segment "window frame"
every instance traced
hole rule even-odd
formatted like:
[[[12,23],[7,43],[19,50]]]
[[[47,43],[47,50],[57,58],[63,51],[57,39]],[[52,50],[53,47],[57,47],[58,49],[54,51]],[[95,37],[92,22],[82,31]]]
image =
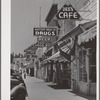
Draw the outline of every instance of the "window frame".
[[[83,48],[82,49],[79,49],[79,59],[78,60],[79,61],[79,80],[80,82],[82,81],[82,82],[87,82],[87,72],[86,72],[86,54],[87,54],[87,50]],[[84,56],[84,51],[85,51],[85,56]],[[80,52],[81,52],[81,56],[80,56]],[[79,60],[80,59],[80,60]]]

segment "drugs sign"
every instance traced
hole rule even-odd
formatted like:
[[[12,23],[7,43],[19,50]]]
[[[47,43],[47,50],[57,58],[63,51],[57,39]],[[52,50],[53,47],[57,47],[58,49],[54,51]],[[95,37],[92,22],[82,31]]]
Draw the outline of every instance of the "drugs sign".
[[[34,28],[34,33],[33,31],[34,35],[35,36],[55,36],[56,34],[56,28]]]
[[[57,14],[57,16],[56,14],[57,19],[79,19],[80,17],[79,13],[74,9],[72,5],[67,5],[65,4]]]

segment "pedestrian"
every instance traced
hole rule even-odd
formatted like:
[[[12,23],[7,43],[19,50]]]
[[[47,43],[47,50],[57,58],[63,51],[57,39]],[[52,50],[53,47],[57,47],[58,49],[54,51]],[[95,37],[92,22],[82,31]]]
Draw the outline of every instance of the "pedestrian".
[[[24,79],[26,79],[26,73],[24,73]]]

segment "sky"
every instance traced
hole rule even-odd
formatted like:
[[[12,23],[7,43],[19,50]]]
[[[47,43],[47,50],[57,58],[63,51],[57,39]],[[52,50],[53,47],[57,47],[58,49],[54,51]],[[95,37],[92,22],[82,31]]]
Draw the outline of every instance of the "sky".
[[[64,5],[61,3],[65,3],[67,1],[65,0],[11,0],[11,52],[17,53],[21,53],[30,46],[35,43],[36,43],[37,39],[34,35],[33,37],[33,28],[35,27],[39,27],[39,22],[40,6],[41,8],[41,26],[43,27],[47,26],[46,25],[45,19],[50,9],[52,4],[53,4],[53,2],[57,3]]]
[[[11,0],[11,52],[19,53],[19,52],[21,53],[27,48],[31,45],[36,42],[37,38],[33,36],[33,29],[34,27],[38,27],[39,25],[39,20],[40,8],[41,6],[41,24],[42,26],[46,26],[46,24],[45,19],[48,12],[50,8],[53,1],[51,0]]]

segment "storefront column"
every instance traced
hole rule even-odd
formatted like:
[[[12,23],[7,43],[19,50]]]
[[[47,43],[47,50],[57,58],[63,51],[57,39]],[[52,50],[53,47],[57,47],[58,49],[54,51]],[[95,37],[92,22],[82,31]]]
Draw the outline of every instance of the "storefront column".
[[[56,76],[57,82],[56,80],[57,84],[58,86],[60,84],[59,79],[59,61],[56,61]]]
[[[53,67],[53,82],[56,83],[56,62],[54,60]]]
[[[79,91],[79,62],[78,58],[74,58],[76,59],[77,71],[77,91]],[[79,57],[79,47],[77,45],[76,48],[75,54]]]
[[[51,61],[51,79],[50,79],[52,82],[53,78],[53,61]]]
[[[89,48],[86,50],[87,52],[88,57],[87,55],[86,58],[86,64],[87,76],[87,86],[88,84],[87,89],[87,95],[91,94],[89,92],[90,85],[89,74],[90,73],[89,70],[90,70],[89,67],[89,57],[88,58],[89,55],[89,49],[91,48]]]
[[[46,71],[45,78],[47,78],[48,73],[47,75],[48,71],[47,64],[44,66],[46,67]]]

